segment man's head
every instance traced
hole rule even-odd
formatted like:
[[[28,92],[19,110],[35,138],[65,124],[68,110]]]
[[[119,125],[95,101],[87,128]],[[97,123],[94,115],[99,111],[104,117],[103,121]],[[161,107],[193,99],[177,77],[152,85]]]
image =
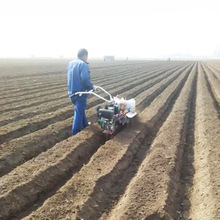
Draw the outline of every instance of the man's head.
[[[79,50],[77,55],[78,57],[79,58],[85,61],[87,61],[88,57],[88,51],[87,50],[83,48],[84,49],[81,49]]]

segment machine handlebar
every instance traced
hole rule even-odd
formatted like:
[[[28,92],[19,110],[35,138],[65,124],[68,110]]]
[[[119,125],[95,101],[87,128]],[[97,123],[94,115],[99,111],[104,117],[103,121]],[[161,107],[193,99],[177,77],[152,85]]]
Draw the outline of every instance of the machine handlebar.
[[[77,92],[74,94],[69,97],[71,97],[75,95],[79,95],[80,96],[84,94],[88,94],[86,95],[90,94],[88,95],[92,94],[105,101],[111,103],[113,98],[112,98],[111,94],[101,87],[100,86],[96,86],[96,90],[99,89],[101,90],[109,96],[110,100],[107,99],[101,96],[94,92],[94,90],[92,90],[85,92]]]

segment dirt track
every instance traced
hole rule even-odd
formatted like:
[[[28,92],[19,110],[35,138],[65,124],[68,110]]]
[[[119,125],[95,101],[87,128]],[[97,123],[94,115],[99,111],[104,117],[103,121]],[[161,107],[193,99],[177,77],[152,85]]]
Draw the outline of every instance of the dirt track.
[[[94,84],[102,86],[112,94],[128,98],[135,97],[138,116],[131,126],[125,128],[107,142],[96,122],[96,115],[95,106],[102,102],[93,96],[89,98],[88,103],[87,116],[93,124],[74,137],[70,135],[73,111],[73,107],[68,99],[66,89],[66,60],[21,61],[0,61],[0,198],[0,219],[36,219],[119,220],[123,219],[146,220],[162,219],[169,220],[206,219],[211,220],[220,218],[220,172],[215,172],[220,169],[220,62],[215,61],[201,62],[179,61],[170,61],[90,62],[91,77]],[[14,68],[7,68],[10,62],[14,63]]]

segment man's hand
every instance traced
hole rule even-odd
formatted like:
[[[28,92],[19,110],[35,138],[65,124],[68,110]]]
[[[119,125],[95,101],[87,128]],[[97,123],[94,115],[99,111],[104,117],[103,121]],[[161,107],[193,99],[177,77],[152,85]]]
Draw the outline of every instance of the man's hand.
[[[96,91],[97,90],[97,86],[94,85],[93,87],[93,91]]]

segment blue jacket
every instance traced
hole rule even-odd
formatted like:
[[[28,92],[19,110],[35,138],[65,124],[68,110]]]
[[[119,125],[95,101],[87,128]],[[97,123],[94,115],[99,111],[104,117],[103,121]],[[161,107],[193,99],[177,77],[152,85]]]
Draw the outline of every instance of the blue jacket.
[[[68,64],[67,71],[67,75],[68,91],[68,95],[70,96],[77,92],[88,91],[93,89],[93,85],[90,81],[90,73],[88,63],[80,59],[75,59],[77,60],[72,61]]]

